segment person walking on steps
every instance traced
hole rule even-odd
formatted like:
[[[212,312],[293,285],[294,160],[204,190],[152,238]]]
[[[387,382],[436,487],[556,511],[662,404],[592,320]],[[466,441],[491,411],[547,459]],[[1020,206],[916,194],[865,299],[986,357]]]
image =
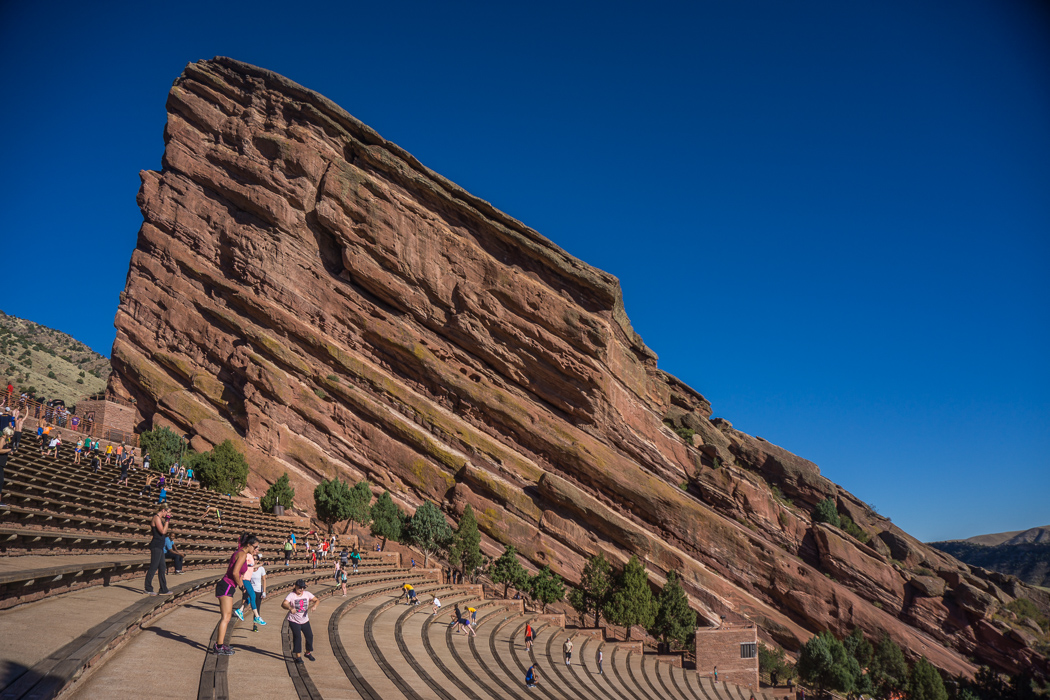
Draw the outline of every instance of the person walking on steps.
[[[291,557],[293,550],[293,545],[289,536],[286,540],[283,547],[284,555],[284,565],[289,567]]]
[[[257,562],[252,573],[251,583],[255,592],[256,600],[256,613],[261,620],[261,607],[263,602],[267,595],[266,588],[266,571],[261,562]],[[253,632],[258,631],[259,623],[253,624]]]
[[[16,409],[13,438],[12,437],[11,448],[16,451],[20,445],[24,423],[28,415],[18,415],[18,411]]]
[[[10,453],[13,451],[9,444],[14,435],[14,430],[9,426],[4,428],[0,437],[0,500],[2,500],[2,492],[5,479],[4,472]],[[8,508],[9,506],[0,502],[0,508]]]
[[[170,508],[165,504],[159,504],[150,524],[150,529],[152,538],[149,544],[149,548],[151,560],[145,580],[144,591],[151,596],[156,594],[153,590],[153,578],[155,574],[159,575],[160,587],[160,594],[165,595],[171,594],[166,584],[165,549],[165,542],[172,514]]]
[[[563,644],[563,649],[565,658],[565,662],[566,666],[571,666],[572,651],[573,647],[573,643],[569,637]]]
[[[256,595],[252,580],[256,563],[255,556],[251,553],[247,553],[246,558],[247,569],[242,577],[243,598],[240,607],[234,611],[240,620],[244,620],[243,612],[246,603],[254,614],[253,622],[255,627],[267,625],[259,614],[258,607],[256,601]]]
[[[598,675],[603,675],[603,661],[604,657],[603,652],[600,648],[597,654]]]
[[[237,549],[231,556],[226,573],[217,583],[215,594],[218,600],[220,611],[220,620],[216,634],[216,641],[211,651],[218,655],[233,655],[234,650],[224,643],[228,626],[233,610],[233,595],[239,586],[248,567],[247,562],[247,554],[257,554],[259,548],[258,539],[254,534],[245,533],[240,536]]]
[[[306,590],[307,586],[305,580],[300,579],[295,582],[293,590],[282,603],[282,608],[288,610],[287,620],[291,629],[293,638],[293,659],[296,664],[303,664],[303,656],[312,661],[316,660],[313,654],[313,635],[309,620],[309,612],[317,607],[319,600]],[[300,655],[302,651],[302,637],[305,637],[305,654]]]
[[[361,556],[355,547],[351,553],[349,557],[352,567],[352,573],[357,575],[358,571],[358,567],[361,560]]]
[[[534,638],[534,631],[530,623],[527,622],[525,630],[525,649],[530,652],[532,649]]]
[[[338,582],[341,586],[342,593],[342,597],[346,597],[347,592],[347,588],[348,578],[345,568],[340,570],[339,574],[340,576]]]

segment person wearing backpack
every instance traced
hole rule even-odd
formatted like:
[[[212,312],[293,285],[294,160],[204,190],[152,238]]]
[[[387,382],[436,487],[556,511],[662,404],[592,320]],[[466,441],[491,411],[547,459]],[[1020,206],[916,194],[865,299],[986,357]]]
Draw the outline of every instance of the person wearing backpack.
[[[285,566],[290,566],[290,561],[292,553],[293,547],[292,543],[290,538],[287,538],[285,542],[283,547],[284,553],[284,562]]]

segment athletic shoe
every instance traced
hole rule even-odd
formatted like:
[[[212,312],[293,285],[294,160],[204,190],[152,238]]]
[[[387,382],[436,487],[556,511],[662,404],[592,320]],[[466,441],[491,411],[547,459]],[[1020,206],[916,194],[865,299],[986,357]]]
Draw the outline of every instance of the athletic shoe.
[[[234,650],[228,646],[224,645],[220,645],[216,644],[214,650],[214,654],[219,655],[231,656],[234,654]]]
[[[260,625],[266,625],[266,622],[260,617],[256,616],[254,619],[254,623]]]
[[[232,612],[242,621],[244,620],[243,613],[240,609],[236,609]]]
[[[258,631],[258,627],[257,625],[253,625],[252,632],[256,632]]]
[[[146,592],[148,596],[155,596],[158,594],[154,591],[148,591]]]
[[[160,595],[172,595],[173,593],[169,590],[161,590],[160,593]]]
[[[305,658],[310,660],[311,661],[316,661],[316,659],[313,655],[312,652],[306,652],[308,653],[304,654]]]
[[[294,660],[295,663],[301,665],[305,663],[302,657],[296,657]]]

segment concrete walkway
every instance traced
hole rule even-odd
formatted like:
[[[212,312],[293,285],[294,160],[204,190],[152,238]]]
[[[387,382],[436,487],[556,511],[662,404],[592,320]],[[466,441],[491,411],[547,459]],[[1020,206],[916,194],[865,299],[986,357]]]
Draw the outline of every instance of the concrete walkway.
[[[3,670],[2,685],[6,685],[18,675],[103,621],[142,598],[144,586],[144,576],[121,581],[110,586],[96,586],[46,598],[0,613],[0,659],[5,666]],[[189,572],[169,578],[169,584],[218,578],[224,570],[217,568]],[[30,557],[16,557],[22,561]]]

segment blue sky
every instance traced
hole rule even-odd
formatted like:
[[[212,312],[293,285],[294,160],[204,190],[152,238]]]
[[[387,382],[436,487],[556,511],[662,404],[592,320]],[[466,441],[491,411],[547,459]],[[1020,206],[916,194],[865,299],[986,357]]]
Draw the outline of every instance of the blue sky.
[[[135,202],[139,170],[160,168],[166,92],[188,62],[223,54],[274,70],[321,92],[441,173],[541,232],[575,255],[620,277],[631,321],[668,370],[704,393],[718,416],[820,464],[823,472],[923,540],[943,539],[1050,524],[1050,21],[1045,2],[960,0],[955,2],[830,2],[536,3],[504,8],[498,3],[229,3],[161,8],[154,3],[0,4],[0,55],[6,68],[0,118],[0,223],[8,277],[0,293],[0,309],[68,332],[108,356],[114,334],[112,320],[141,218]]]

